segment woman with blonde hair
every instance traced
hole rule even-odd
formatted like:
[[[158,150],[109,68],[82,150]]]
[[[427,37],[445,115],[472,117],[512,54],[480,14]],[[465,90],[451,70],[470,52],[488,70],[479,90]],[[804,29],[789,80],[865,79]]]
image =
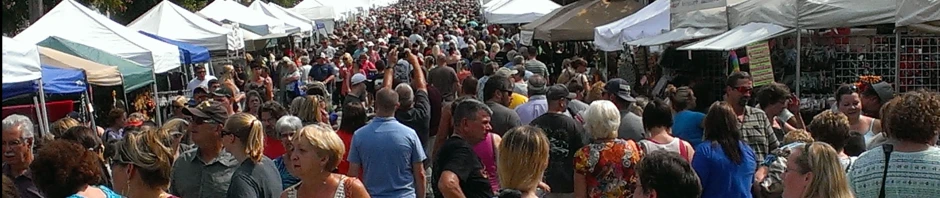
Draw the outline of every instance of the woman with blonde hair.
[[[493,43],[490,47],[488,55],[490,60],[495,60],[496,56],[501,50],[500,44],[498,43]]]
[[[112,176],[114,181],[114,190],[126,197],[158,197],[162,198],[177,197],[167,193],[165,189],[169,187],[172,168],[172,164],[174,160],[172,149],[168,147],[170,142],[170,138],[166,131],[158,130],[149,130],[141,133],[133,133],[129,134],[119,142],[115,144],[115,153],[112,158],[111,167]]]
[[[238,113],[231,116],[227,119],[221,132],[223,146],[225,150],[231,154],[241,164],[234,171],[227,194],[228,198],[244,197],[267,198],[278,197],[282,187],[279,173],[272,160],[263,155],[264,142],[263,139],[265,135],[261,121],[249,114],[245,113]]]
[[[329,117],[327,112],[325,109],[325,103],[319,96],[307,95],[302,103],[301,102],[298,111],[296,115],[302,120],[305,125],[313,124],[318,123],[329,123]]]
[[[521,126],[509,130],[503,135],[503,140],[499,145],[499,149],[500,153],[497,160],[499,180],[501,187],[498,198],[531,198],[540,197],[537,193],[537,189],[543,178],[544,173],[549,163],[549,141],[547,137],[541,129],[533,126]]]
[[[787,168],[784,173],[783,178],[783,198],[853,198],[854,196],[850,190],[845,172],[840,163],[838,152],[826,143],[818,142],[814,142],[799,146],[794,149],[787,158]]]
[[[171,143],[167,145],[171,150],[173,155],[173,159],[176,159],[180,154],[193,148],[191,144],[190,136],[187,130],[190,124],[188,121],[182,119],[173,119],[165,123],[160,129],[167,132],[172,139]]]
[[[583,147],[576,152],[574,157],[575,169],[574,185],[575,197],[588,197],[592,198],[605,197],[624,197],[632,195],[638,181],[635,172],[635,165],[641,160],[643,153],[633,140],[617,139],[621,119],[619,111],[612,101],[604,100],[598,100],[591,103],[584,115],[585,129],[593,138],[593,142]]]
[[[335,169],[342,160],[345,150],[343,142],[333,130],[321,125],[310,125],[303,128],[294,135],[291,142],[293,148],[290,154],[293,165],[294,171],[301,180],[301,182],[284,190],[280,195],[281,198],[312,197],[332,197],[336,198],[355,197],[369,197],[369,194],[360,180],[331,172]]]
[[[675,89],[675,91],[668,93],[671,107],[676,112],[674,118],[675,122],[673,123],[672,130],[673,135],[687,141],[694,146],[702,142],[703,132],[702,122],[706,115],[700,112],[692,111],[696,106],[697,99],[692,89],[687,86],[682,86]]]
[[[63,135],[69,129],[76,126],[80,126],[80,123],[75,119],[67,117],[59,119],[51,124],[49,130],[51,134],[55,137],[59,137]]]
[[[221,74],[218,78],[219,83],[224,87],[227,88],[233,92],[233,99],[232,103],[235,104],[243,98],[244,94],[240,92],[240,89],[236,86],[235,81],[235,77],[236,73],[234,65],[225,65]]]

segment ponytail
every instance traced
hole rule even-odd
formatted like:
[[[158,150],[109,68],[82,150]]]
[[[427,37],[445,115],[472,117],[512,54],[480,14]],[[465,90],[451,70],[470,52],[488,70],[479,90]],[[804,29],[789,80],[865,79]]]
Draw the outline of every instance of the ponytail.
[[[261,126],[261,122],[256,119],[252,119],[249,124],[248,138],[245,142],[245,148],[246,152],[251,160],[256,163],[260,162],[263,156],[264,142],[264,137],[263,127]]]

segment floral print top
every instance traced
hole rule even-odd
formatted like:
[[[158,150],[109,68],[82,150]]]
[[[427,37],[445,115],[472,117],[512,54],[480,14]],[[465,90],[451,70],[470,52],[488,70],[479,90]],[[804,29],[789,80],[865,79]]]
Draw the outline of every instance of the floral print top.
[[[574,159],[576,173],[585,175],[586,179],[586,184],[588,197],[594,198],[605,197],[631,197],[634,190],[638,182],[638,178],[635,172],[635,166],[640,161],[643,154],[635,142],[631,140],[614,139],[608,141],[600,142],[596,142],[583,147],[576,152]]]

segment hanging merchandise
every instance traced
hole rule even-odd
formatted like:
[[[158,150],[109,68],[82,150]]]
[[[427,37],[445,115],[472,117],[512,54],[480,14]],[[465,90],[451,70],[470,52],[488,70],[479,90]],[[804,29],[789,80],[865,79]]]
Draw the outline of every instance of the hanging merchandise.
[[[732,72],[736,72],[741,71],[740,69],[740,65],[738,57],[735,51],[733,50],[731,50],[729,54],[729,62]],[[756,84],[755,86],[757,86]]]

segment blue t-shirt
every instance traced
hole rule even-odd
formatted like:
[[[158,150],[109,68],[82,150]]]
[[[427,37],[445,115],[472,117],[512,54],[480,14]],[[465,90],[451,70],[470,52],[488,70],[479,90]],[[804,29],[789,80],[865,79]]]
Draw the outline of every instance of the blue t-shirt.
[[[331,75],[334,75],[336,72],[334,68],[334,65],[330,64],[317,64],[313,66],[312,67],[308,75],[308,76],[312,78],[316,81],[323,81]]]
[[[413,164],[421,162],[427,158],[418,136],[414,130],[398,122],[395,118],[383,117],[377,117],[354,133],[348,157],[350,163],[359,164],[363,169],[363,173],[360,177],[370,195],[377,198],[390,197],[388,198],[416,197],[414,185],[414,179],[412,170]]]
[[[687,141],[692,145],[698,145],[702,143],[703,133],[702,122],[705,116],[705,114],[698,112],[688,110],[684,110],[676,114],[674,118],[674,123],[672,127],[672,131],[673,135],[683,140]]]
[[[282,156],[275,159],[274,163],[280,174],[283,189],[286,189],[300,182],[300,179],[294,176],[288,172],[283,156]]]
[[[98,188],[104,193],[106,198],[122,198],[123,196],[113,191],[105,186],[93,186],[97,188]],[[77,194],[73,194],[73,195],[66,197],[69,198],[85,198],[82,196]]]
[[[754,151],[744,142],[740,141],[738,145],[742,152],[742,160],[740,164],[735,164],[725,153],[719,144],[711,142],[705,142],[696,146],[694,155],[691,163],[693,168],[699,176],[703,190],[701,198],[752,198],[751,189],[757,165]]]

